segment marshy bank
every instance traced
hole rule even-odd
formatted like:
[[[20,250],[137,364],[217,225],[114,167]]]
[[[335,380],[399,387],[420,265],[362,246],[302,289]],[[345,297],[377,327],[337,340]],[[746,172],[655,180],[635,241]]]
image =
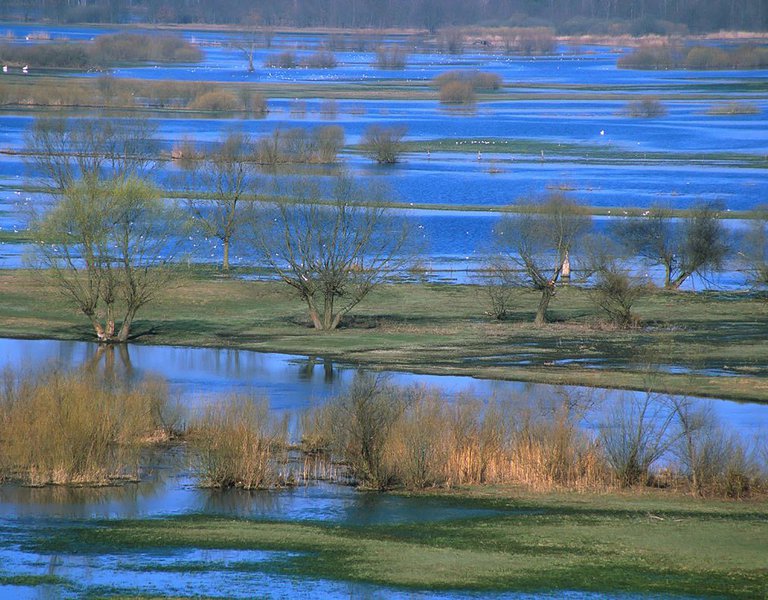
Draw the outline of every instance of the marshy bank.
[[[202,593],[246,598],[258,594],[463,598],[472,593],[512,600],[541,597],[587,600],[610,597],[625,600],[679,594],[689,597],[755,598],[764,595],[765,502],[754,477],[746,499],[724,501],[679,493],[696,491],[686,471],[653,470],[654,479],[622,489],[617,475],[602,481],[617,464],[607,461],[596,439],[616,448],[669,446],[676,439],[658,405],[629,404],[600,430],[576,427],[577,398],[560,397],[541,412],[505,411],[505,405],[469,397],[450,399],[423,388],[400,388],[362,377],[342,394],[290,423],[260,400],[242,395],[208,399],[210,404],[185,418],[187,441],[146,452],[142,480],[109,487],[0,485],[0,592],[19,597],[51,594],[60,597],[134,595],[188,597]],[[317,481],[298,486],[289,476],[322,461],[333,461],[339,473],[322,475],[365,484],[360,488]],[[691,428],[697,449],[718,447],[711,429]],[[384,483],[414,491],[383,494],[369,490]],[[702,493],[729,495],[702,476]],[[624,434],[630,430],[644,432],[635,445]],[[731,482],[740,458],[727,463]],[[699,460],[691,465],[722,464]]]
[[[596,413],[593,397],[566,393],[525,403],[514,397],[491,398],[465,393],[450,398],[436,388],[391,386],[383,377],[359,373],[343,392],[307,410],[271,411],[268,399],[253,392],[206,398],[193,410],[171,400],[166,387],[155,381],[131,384],[90,372],[19,376],[7,370],[0,402],[0,474],[4,479],[30,485],[102,485],[141,479],[148,448],[170,449],[176,439],[198,485],[211,488],[270,489],[309,483],[320,480],[356,485],[366,489],[443,489],[481,485],[511,485],[534,491],[570,490],[600,491],[649,486],[667,488],[702,496],[745,497],[766,492],[766,440],[727,430],[710,409],[685,398],[642,394],[624,398]]]

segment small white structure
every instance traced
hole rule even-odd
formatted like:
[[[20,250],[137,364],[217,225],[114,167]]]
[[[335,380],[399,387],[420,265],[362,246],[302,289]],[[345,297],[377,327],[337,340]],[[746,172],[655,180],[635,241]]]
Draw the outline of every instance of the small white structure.
[[[29,73],[28,72],[28,65],[24,65],[22,68],[22,72],[25,74]]]
[[[8,71],[8,67],[7,65],[3,65],[2,70],[3,73],[7,73]]]

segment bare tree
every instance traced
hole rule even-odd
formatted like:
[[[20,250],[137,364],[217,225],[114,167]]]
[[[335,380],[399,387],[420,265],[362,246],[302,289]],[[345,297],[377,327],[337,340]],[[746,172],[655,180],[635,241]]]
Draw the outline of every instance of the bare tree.
[[[30,161],[38,172],[49,178],[56,189],[60,191],[70,186],[78,179],[95,181],[101,178],[119,178],[144,175],[152,169],[157,151],[157,144],[153,137],[155,129],[154,125],[145,119],[123,119],[47,117],[39,117],[35,121],[26,141]]]
[[[541,296],[535,318],[535,324],[542,327],[547,321],[547,311],[551,300],[555,295],[556,287],[562,275],[564,263],[569,260],[576,241],[591,227],[591,218],[584,208],[561,194],[552,194],[539,204],[532,203],[522,206],[522,212],[503,217],[495,228],[494,237],[500,253],[510,264],[510,271],[517,269],[520,273],[521,283],[540,292]]]
[[[183,163],[194,184],[205,197],[189,199],[187,203],[192,214],[193,226],[208,236],[214,237],[221,242],[223,251],[222,270],[227,272],[230,267],[230,248],[242,219],[242,203],[245,196],[255,188],[255,176],[257,169],[254,160],[255,148],[249,137],[241,133],[229,133],[217,147],[209,151],[195,151],[195,159]]]
[[[681,285],[693,275],[704,277],[711,271],[720,268],[728,251],[727,236],[719,217],[721,207],[714,203],[701,203],[694,207],[689,214],[678,219],[673,218],[673,213],[669,208],[658,206],[653,207],[640,217],[632,217],[622,221],[615,227],[616,234],[629,248],[654,265],[661,265],[664,269],[664,288],[669,289],[679,289]]]
[[[387,128],[376,126],[370,126],[364,133],[361,142],[361,147],[364,153],[381,164],[393,164],[397,162],[401,153],[403,152],[403,146],[402,141],[406,131],[404,127],[391,127]]]
[[[512,265],[503,256],[491,255],[482,267],[478,280],[481,291],[487,300],[490,308],[489,314],[496,319],[503,320],[507,317],[510,308],[520,289],[519,278],[511,269]]]
[[[623,399],[612,408],[606,421],[600,424],[600,440],[610,465],[623,487],[646,482],[651,467],[676,443],[677,437],[670,434],[676,413],[666,398],[648,392]]]
[[[241,37],[231,42],[231,46],[241,52],[248,62],[247,70],[250,72],[255,72],[254,58],[255,52],[259,44],[259,39],[258,24],[260,20],[259,14],[253,11],[245,15],[244,22],[248,27]],[[265,46],[270,48],[272,39],[271,30],[265,30]]]
[[[174,246],[165,208],[158,190],[146,182],[130,177],[93,182],[79,181],[65,188],[60,201],[48,212],[33,218],[30,228],[34,237],[36,266],[43,268],[60,292],[71,301],[90,321],[99,342],[125,342],[129,338],[133,321],[139,310],[154,299],[158,292],[166,288],[171,278]]]
[[[368,295],[375,286],[388,278],[392,272],[403,267],[406,259],[404,251],[408,235],[407,227],[392,217],[372,198],[363,199],[372,192],[342,175],[336,180],[330,201],[323,201],[321,191],[316,184],[303,180],[294,188],[291,201],[270,203],[265,208],[266,214],[258,215],[253,237],[255,247],[266,264],[272,268],[284,282],[293,287],[307,305],[314,328],[326,331],[336,329],[344,316]]]
[[[591,275],[594,281],[590,293],[591,298],[596,305],[608,318],[611,323],[620,328],[632,327],[637,321],[632,311],[632,307],[645,291],[645,279],[634,274],[632,270],[632,261],[626,257],[620,245],[612,237],[602,234],[587,236],[583,244],[585,274]]]

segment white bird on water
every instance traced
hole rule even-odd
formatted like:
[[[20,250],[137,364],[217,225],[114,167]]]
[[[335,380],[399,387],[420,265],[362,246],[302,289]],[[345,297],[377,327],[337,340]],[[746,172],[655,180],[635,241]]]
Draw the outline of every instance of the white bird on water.
[[[25,74],[29,73],[28,72],[28,65],[24,65],[22,68],[22,72]]]
[[[7,73],[8,71],[8,67],[7,65],[3,65],[2,69],[3,73]]]

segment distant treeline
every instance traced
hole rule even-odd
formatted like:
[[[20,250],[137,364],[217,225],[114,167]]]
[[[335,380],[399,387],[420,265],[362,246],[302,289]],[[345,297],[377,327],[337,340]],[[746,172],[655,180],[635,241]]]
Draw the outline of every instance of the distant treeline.
[[[670,27],[681,26],[694,32],[724,29],[737,30],[764,30],[768,28],[768,3],[762,0],[635,0],[624,2],[613,0],[297,0],[291,2],[277,2],[266,0],[126,0],[7,0],[4,4],[4,19],[49,20],[60,22],[131,22],[255,24],[267,26],[394,27],[422,27],[433,30],[439,27],[463,25],[554,25],[561,33],[668,33]]]
[[[202,57],[201,51],[179,37],[170,35],[154,36],[140,34],[123,33],[98,36],[94,42],[72,42],[28,45],[8,44],[0,45],[0,59],[5,64],[24,64],[34,68],[57,68],[84,69],[106,67],[123,62],[155,61],[160,62],[198,62]]]

